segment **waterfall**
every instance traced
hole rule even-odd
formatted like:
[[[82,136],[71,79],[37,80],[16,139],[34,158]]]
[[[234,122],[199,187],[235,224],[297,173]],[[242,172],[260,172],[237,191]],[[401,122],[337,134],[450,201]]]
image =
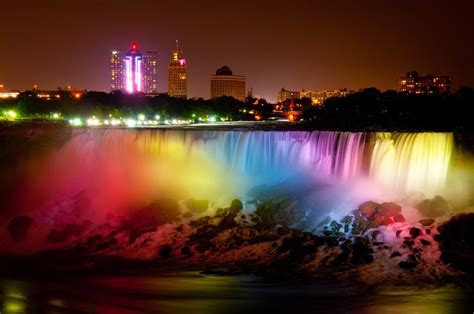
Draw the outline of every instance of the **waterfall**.
[[[178,199],[197,198],[227,201],[231,198],[242,197],[255,186],[281,184],[295,190],[299,183],[305,182],[305,190],[323,184],[332,186],[339,194],[332,198],[341,200],[351,189],[361,202],[382,190],[388,193],[381,195],[403,197],[412,193],[423,193],[427,198],[443,192],[450,167],[450,162],[453,146],[453,136],[449,133],[383,133],[308,131],[261,131],[239,130],[167,129],[97,129],[75,129],[71,140],[58,151],[43,161],[38,161],[38,169],[33,173],[24,190],[26,195],[33,195],[38,202],[49,198],[58,200],[86,189],[93,199],[95,208],[121,208],[134,204],[150,202],[158,198],[169,197]],[[324,197],[329,195],[319,191],[319,196]]]

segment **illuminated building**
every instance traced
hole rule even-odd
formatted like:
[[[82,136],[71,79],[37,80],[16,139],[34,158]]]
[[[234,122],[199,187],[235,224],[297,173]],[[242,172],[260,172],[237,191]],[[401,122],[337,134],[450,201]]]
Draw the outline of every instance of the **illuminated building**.
[[[298,91],[290,91],[283,88],[279,91],[277,99],[280,104],[288,100],[297,100],[301,99],[306,98],[310,99],[313,105],[319,105],[323,103],[327,99],[333,97],[344,97],[353,92],[353,91],[345,89],[340,89],[328,91],[308,91],[304,90]]]
[[[187,65],[186,60],[183,55],[183,51],[178,47],[178,41],[176,41],[176,49],[172,53],[171,59],[168,68],[168,92],[169,96],[181,98],[187,98]]]
[[[445,75],[439,76],[430,75],[424,76],[419,76],[417,71],[411,71],[413,72],[408,72],[406,76],[400,77],[399,86],[400,93],[401,92],[420,94],[445,93],[449,93],[451,85],[450,77]]]
[[[130,51],[126,53],[114,50],[112,51],[111,62],[111,91],[118,90],[128,93],[157,93],[157,53],[153,51],[148,51],[143,53],[138,50],[138,46],[136,43],[132,43]]]
[[[223,96],[230,96],[236,99],[243,101],[245,100],[246,92],[246,80],[245,76],[238,75],[234,75],[228,66],[224,66],[216,71],[215,75],[211,75],[210,81],[211,85],[211,98],[215,98]]]

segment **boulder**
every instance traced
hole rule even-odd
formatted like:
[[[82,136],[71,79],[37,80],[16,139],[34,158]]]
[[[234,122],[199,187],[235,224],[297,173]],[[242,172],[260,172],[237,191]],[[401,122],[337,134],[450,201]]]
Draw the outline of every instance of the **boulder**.
[[[364,217],[369,218],[375,213],[376,209],[379,205],[378,203],[372,201],[368,201],[363,203],[359,205],[359,211]]]
[[[416,207],[421,214],[426,217],[433,218],[441,217],[446,215],[451,212],[451,208],[449,204],[445,199],[440,196],[436,196],[432,199],[427,199],[419,203]]]
[[[422,233],[421,229],[415,227],[411,227],[413,228],[410,228],[409,233],[412,237],[414,239],[421,235]]]
[[[171,256],[172,250],[172,249],[171,245],[167,244],[160,246],[158,253],[160,257],[165,258],[169,258]]]
[[[229,210],[231,214],[236,214],[243,209],[243,205],[241,201],[238,199],[234,199],[231,203]]]
[[[30,217],[25,215],[21,215],[13,218],[8,225],[8,230],[11,237],[11,238],[17,242],[20,242],[24,240],[34,220]]]
[[[439,242],[439,246],[442,253],[441,258],[442,261],[456,268],[470,273],[474,272],[474,213],[468,213],[464,214],[460,214],[453,217],[438,228],[440,234],[435,236],[435,240]]]
[[[402,223],[406,221],[405,217],[401,214],[398,214],[393,217],[394,221],[394,222],[398,223]]]
[[[123,223],[123,227],[130,230],[148,228],[155,228],[158,226],[163,225],[167,223],[171,223],[179,219],[180,212],[177,200],[169,199],[162,199],[154,202],[150,204],[144,208],[133,212],[129,219]]]
[[[419,223],[424,226],[427,227],[432,225],[435,221],[434,219],[430,218],[426,219],[423,219],[419,220]]]
[[[401,213],[401,206],[395,203],[391,202],[385,202],[376,207],[376,212],[379,214],[386,217],[392,217]]]

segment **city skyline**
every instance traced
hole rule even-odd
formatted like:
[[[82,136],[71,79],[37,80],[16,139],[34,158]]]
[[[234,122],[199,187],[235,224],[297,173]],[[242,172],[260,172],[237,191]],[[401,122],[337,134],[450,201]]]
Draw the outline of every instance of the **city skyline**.
[[[247,77],[247,86],[252,88],[255,96],[275,101],[277,91],[283,86],[291,90],[332,90],[340,88],[356,89],[373,86],[382,89],[398,89],[398,78],[405,73],[414,70],[435,75],[444,74],[451,76],[453,92],[463,85],[474,86],[473,45],[469,40],[471,31],[469,13],[473,4],[467,1],[455,1],[450,3],[421,1],[410,3],[410,10],[402,10],[394,5],[372,1],[354,4],[349,2],[335,4],[300,0],[294,1],[274,1],[242,2],[236,5],[211,1],[183,5],[166,1],[157,5],[151,1],[138,1],[140,5],[124,4],[111,6],[109,1],[82,1],[79,7],[76,2],[44,1],[40,4],[26,0],[26,5],[7,3],[2,6],[7,13],[0,23],[4,48],[0,53],[0,81],[7,89],[28,89],[37,84],[43,89],[54,89],[59,86],[70,85],[90,90],[108,91],[110,72],[108,61],[112,48],[128,46],[131,41],[137,41],[146,50],[157,50],[159,55],[158,78],[158,92],[167,92],[167,60],[177,37],[185,50],[187,58],[191,65],[188,70],[188,97],[210,97],[208,78],[216,69],[224,64]],[[288,15],[288,6],[298,8],[298,18]],[[23,18],[21,24],[16,20],[20,13]]]

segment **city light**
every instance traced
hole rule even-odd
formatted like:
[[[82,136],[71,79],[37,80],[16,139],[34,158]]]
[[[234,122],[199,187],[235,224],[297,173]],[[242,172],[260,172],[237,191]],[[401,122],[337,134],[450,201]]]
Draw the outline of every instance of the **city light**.
[[[72,118],[74,119],[70,119],[69,122],[72,126],[82,126],[83,124],[82,120],[79,118]]]
[[[54,119],[58,119],[60,116],[60,114],[58,113],[53,113],[52,116]]]
[[[144,114],[138,114],[138,120],[141,121],[145,121],[146,118]]]
[[[6,117],[9,119],[16,119],[18,116],[17,112],[13,110],[9,110],[5,112]]]

